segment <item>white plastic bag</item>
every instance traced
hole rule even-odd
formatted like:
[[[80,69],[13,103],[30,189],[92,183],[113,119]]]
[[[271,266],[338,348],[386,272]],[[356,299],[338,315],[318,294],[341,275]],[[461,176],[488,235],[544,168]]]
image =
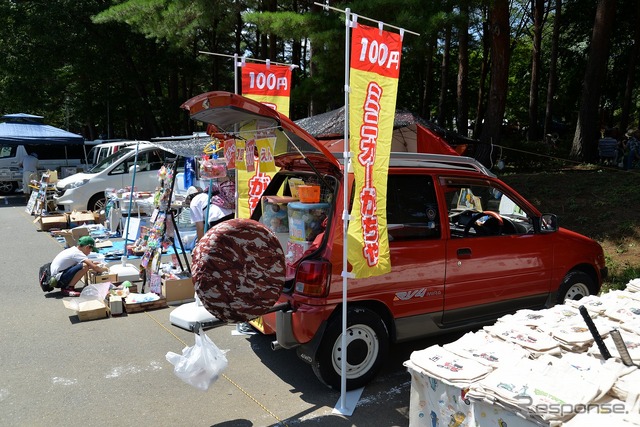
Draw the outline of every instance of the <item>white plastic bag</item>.
[[[84,287],[81,292],[79,297],[71,299],[70,300],[71,309],[80,310],[81,304],[85,302],[94,300],[101,301],[105,300],[106,296],[109,292],[110,283],[108,282],[101,283],[91,284]]]
[[[218,348],[204,332],[200,328],[199,333],[195,334],[195,345],[190,347],[185,347],[182,351],[182,355],[171,352],[166,353],[166,360],[174,365],[174,374],[185,382],[201,390],[206,391],[215,382],[222,371],[227,367],[228,363],[224,352]]]

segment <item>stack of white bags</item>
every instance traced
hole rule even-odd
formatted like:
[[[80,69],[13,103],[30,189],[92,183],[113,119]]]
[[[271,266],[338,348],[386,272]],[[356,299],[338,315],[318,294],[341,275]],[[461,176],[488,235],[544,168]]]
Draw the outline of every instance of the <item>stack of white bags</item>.
[[[414,376],[416,372],[427,377],[434,393],[438,382],[459,388],[463,396],[471,402],[481,402],[504,409],[532,423],[545,426],[589,426],[593,425],[640,426],[640,278],[631,282],[625,291],[612,291],[601,296],[592,296],[541,311],[523,310],[501,318],[494,324],[476,332],[467,333],[456,341],[442,346],[435,345],[413,353],[405,364]],[[611,356],[608,360],[604,358],[578,309],[583,305],[590,315]],[[634,365],[625,365],[610,334],[615,328],[619,331]],[[424,411],[434,417],[443,409],[433,407]],[[431,401],[422,395],[422,403]]]

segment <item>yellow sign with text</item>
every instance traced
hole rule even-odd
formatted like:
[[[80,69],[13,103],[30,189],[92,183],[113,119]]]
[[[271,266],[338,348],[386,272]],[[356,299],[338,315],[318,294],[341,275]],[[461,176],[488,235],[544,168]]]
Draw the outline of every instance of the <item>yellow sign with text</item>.
[[[358,24],[352,31],[349,108],[350,148],[355,181],[355,195],[348,230],[348,260],[352,266],[352,273],[357,278],[376,276],[390,272],[391,268],[386,213],[387,187],[387,178],[393,129],[402,44],[400,35]]]

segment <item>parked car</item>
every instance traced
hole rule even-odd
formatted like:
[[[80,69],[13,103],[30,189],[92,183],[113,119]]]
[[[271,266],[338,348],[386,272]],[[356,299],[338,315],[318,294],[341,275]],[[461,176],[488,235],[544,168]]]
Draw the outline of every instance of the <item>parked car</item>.
[[[109,188],[119,190],[132,185],[133,172],[135,167],[135,187],[140,191],[154,191],[158,183],[158,170],[167,162],[167,158],[176,158],[175,154],[148,143],[139,143],[137,162],[136,165],[136,145],[130,145],[123,147],[99,163],[88,172],[76,174],[58,181],[56,185],[56,203],[60,210],[69,212],[75,210],[84,210],[99,211],[104,208],[106,203],[105,190]]]
[[[121,147],[122,148],[126,146],[135,145],[137,141],[129,140],[124,140],[119,139],[113,140],[98,141],[98,143],[92,147],[88,154],[88,158],[89,164],[92,167],[96,165],[106,158],[118,151]]]
[[[385,363],[392,344],[482,326],[519,309],[537,309],[598,293],[607,271],[603,249],[594,240],[558,226],[557,216],[543,213],[475,160],[467,157],[393,152],[390,157],[387,184],[386,217],[390,259],[392,271],[382,275],[348,280],[347,303],[347,389],[359,388],[371,380]],[[309,363],[319,380],[336,390],[340,390],[343,289],[343,242],[344,164],[317,141],[285,117],[258,103],[236,95],[211,91],[185,103],[193,118],[215,125],[220,129],[240,129],[259,125],[272,131],[276,138],[275,161],[279,169],[263,193],[263,197],[291,196],[294,181],[321,185],[320,207],[288,202],[288,233],[277,230],[287,261],[287,276],[277,306],[283,308],[251,322],[265,334],[275,334],[274,349],[295,349],[301,359]],[[266,203],[257,205],[251,217],[268,225],[274,210]],[[353,178],[349,175],[346,200],[353,200]],[[303,246],[296,255],[296,244]],[[318,227],[326,218],[326,227]]]

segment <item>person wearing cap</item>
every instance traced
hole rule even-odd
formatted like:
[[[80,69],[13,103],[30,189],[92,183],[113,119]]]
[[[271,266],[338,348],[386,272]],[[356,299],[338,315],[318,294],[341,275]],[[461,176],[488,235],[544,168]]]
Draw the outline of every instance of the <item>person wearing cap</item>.
[[[78,296],[81,294],[75,291],[75,284],[90,270],[101,273],[109,270],[108,268],[90,260],[88,256],[92,251],[97,252],[94,239],[89,236],[82,236],[77,240],[77,245],[63,250],[54,258],[51,264],[51,274],[57,282],[55,286],[61,288],[63,295],[68,296]]]
[[[38,155],[34,152],[30,152],[22,161],[21,165],[23,169],[23,193],[27,200],[30,198],[31,189],[29,186],[31,175],[37,172],[38,164]]]

